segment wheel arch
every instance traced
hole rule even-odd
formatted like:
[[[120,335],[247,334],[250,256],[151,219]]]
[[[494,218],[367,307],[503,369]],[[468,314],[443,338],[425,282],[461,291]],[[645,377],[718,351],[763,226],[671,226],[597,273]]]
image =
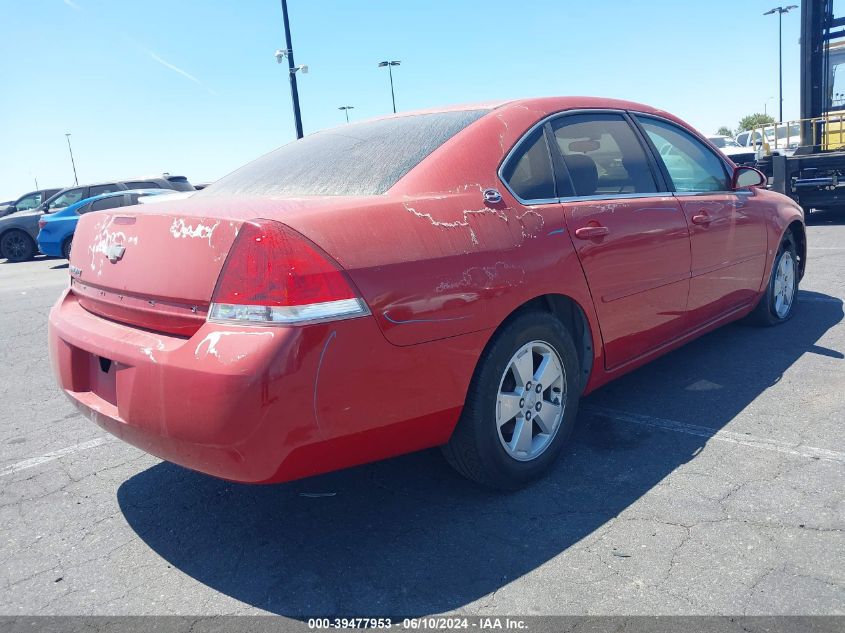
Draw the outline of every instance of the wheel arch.
[[[63,256],[64,254],[65,246],[70,242],[72,242],[74,235],[73,231],[66,236],[61,240],[60,249]],[[70,254],[68,251],[68,257]]]
[[[806,266],[807,248],[806,230],[804,224],[798,220],[794,220],[789,224],[784,232],[784,237],[788,232],[792,235],[794,239],[799,260],[799,279],[803,278]]]
[[[578,354],[581,377],[580,382],[582,393],[586,386],[593,371],[595,352],[595,339],[586,312],[576,300],[566,295],[554,293],[550,293],[535,297],[525,302],[513,310],[499,325],[493,332],[489,340],[491,341],[500,330],[515,318],[527,312],[536,311],[551,313],[559,319],[571,334]]]

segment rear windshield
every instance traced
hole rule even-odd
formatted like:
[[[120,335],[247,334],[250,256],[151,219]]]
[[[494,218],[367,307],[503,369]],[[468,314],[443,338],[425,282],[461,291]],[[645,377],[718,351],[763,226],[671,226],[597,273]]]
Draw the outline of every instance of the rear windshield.
[[[384,193],[421,161],[450,138],[489,111],[487,109],[426,114],[350,124],[316,133],[278,148],[225,177],[203,190],[198,196],[233,195],[286,196],[333,195],[374,195]]]

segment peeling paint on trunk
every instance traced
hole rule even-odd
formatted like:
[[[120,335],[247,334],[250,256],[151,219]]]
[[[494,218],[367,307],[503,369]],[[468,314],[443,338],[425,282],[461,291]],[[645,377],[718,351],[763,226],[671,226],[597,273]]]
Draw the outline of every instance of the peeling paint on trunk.
[[[202,224],[201,222],[197,222],[196,225],[187,224],[183,218],[175,218],[170,228],[170,232],[173,237],[178,239],[183,238],[196,238],[208,240],[210,247],[212,237],[215,229],[220,225],[220,220],[211,226]]]

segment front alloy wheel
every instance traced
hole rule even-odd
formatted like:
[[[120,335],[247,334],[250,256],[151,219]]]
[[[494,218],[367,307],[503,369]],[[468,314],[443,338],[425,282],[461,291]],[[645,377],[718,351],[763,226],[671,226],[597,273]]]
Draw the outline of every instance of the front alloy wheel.
[[[748,321],[760,325],[769,326],[782,323],[790,319],[795,311],[800,272],[800,261],[798,257],[795,240],[791,232],[787,232],[784,236],[774,259],[769,280],[765,290],[753,312],[748,316]]]
[[[784,251],[777,265],[775,272],[774,287],[773,286],[774,302],[773,309],[779,319],[784,319],[790,313],[795,294],[796,285],[795,280],[796,270],[795,261],[790,251]]]

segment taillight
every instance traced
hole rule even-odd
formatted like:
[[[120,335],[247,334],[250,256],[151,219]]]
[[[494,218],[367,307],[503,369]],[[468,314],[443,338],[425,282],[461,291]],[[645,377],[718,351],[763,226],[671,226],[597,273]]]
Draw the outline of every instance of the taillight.
[[[44,219],[38,221],[38,223],[39,229],[43,229],[46,225],[47,223]]]
[[[338,265],[303,236],[279,223],[266,220],[243,223],[218,279],[209,312],[209,320],[228,322],[252,322],[258,324],[292,324],[313,321],[350,318],[369,314],[369,310]]]

